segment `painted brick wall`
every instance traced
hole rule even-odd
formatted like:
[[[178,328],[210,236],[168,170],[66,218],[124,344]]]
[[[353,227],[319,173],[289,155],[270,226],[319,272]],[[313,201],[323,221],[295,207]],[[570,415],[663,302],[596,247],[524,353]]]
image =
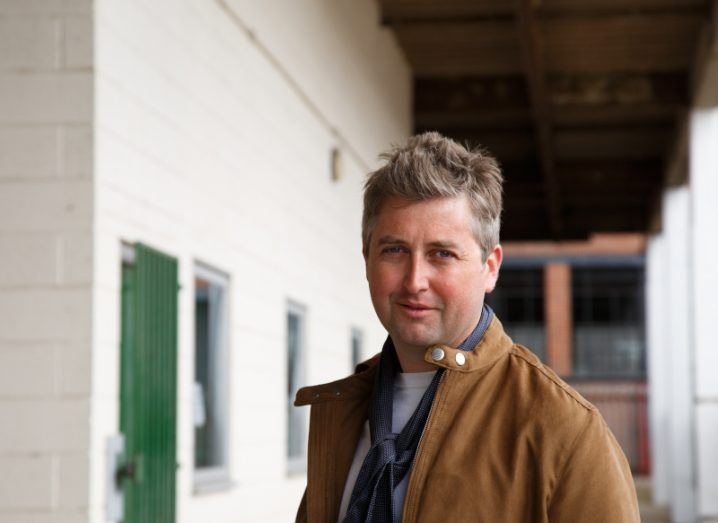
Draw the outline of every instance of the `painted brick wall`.
[[[92,213],[92,31],[90,0],[8,0],[0,3],[0,471],[0,520],[4,523],[78,523],[87,521],[89,437],[92,253],[91,239]]]
[[[119,270],[121,241],[141,241],[179,258],[182,289],[180,298],[178,521],[246,522],[292,520],[305,483],[304,476],[287,477],[285,456],[286,368],[285,314],[288,299],[307,307],[308,384],[336,379],[349,371],[351,326],[364,329],[367,355],[380,349],[384,334],[373,314],[365,282],[360,247],[361,182],[381,150],[410,132],[410,72],[390,33],[380,27],[375,2],[323,0],[261,3],[197,0],[97,0],[96,5],[96,75],[94,289],[91,521],[103,521],[105,439],[118,431]],[[232,488],[211,494],[194,494],[192,475],[192,404],[190,394],[194,374],[192,268],[198,259],[231,275],[231,429],[230,443]],[[342,180],[330,181],[330,150],[340,147]]]

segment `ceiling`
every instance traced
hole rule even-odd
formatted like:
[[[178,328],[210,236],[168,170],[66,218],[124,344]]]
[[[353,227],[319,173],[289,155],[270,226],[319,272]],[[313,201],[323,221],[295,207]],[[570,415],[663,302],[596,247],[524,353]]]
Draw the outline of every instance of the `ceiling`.
[[[570,239],[584,238],[595,232],[645,231],[649,228],[661,189],[668,179],[686,175],[672,173],[685,151],[685,119],[692,97],[695,72],[704,40],[712,37],[712,0],[379,0],[382,22],[393,30],[414,72],[414,131],[435,130],[460,141],[484,146],[501,161],[506,179],[502,235],[505,240]]]

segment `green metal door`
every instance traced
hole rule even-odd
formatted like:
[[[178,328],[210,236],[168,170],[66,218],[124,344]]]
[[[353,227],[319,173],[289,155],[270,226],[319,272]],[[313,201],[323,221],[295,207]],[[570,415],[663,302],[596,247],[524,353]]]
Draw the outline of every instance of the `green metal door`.
[[[123,263],[122,274],[121,325],[121,383],[120,426],[125,439],[125,460],[117,475],[117,480],[121,482],[124,499],[124,523],[173,523],[175,519],[176,428],[177,324],[178,268],[175,259],[141,244],[135,244],[134,263]]]

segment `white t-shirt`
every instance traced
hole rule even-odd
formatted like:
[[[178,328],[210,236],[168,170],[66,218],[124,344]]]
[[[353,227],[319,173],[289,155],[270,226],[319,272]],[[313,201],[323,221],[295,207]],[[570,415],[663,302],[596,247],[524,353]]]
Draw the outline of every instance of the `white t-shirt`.
[[[392,432],[399,434],[416,409],[424,393],[433,379],[436,371],[415,373],[398,373],[394,381],[393,396]],[[363,462],[371,446],[369,422],[365,424],[356,449],[351,467],[348,474],[341,502],[338,521],[341,523],[346,514],[353,489]],[[393,521],[400,522],[402,513],[404,501],[411,469],[410,469],[399,484],[395,488],[393,494],[393,504],[394,508]]]

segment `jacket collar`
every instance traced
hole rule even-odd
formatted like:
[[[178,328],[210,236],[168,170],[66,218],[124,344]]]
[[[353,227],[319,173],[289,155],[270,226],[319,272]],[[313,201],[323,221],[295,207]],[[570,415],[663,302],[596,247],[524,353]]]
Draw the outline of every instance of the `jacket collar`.
[[[511,339],[506,335],[498,318],[494,316],[482,338],[471,351],[465,351],[443,344],[432,345],[426,349],[424,356],[425,361],[439,367],[462,373],[470,373],[484,371],[491,367],[496,361],[509,353],[513,343]],[[370,359],[358,365],[356,373],[350,376],[330,383],[302,388],[296,393],[295,406],[309,405],[329,401],[339,401],[367,395],[371,393],[375,374],[378,368],[379,353]]]
[[[483,336],[471,351],[465,351],[443,344],[432,345],[425,350],[424,361],[446,369],[464,373],[468,373],[486,370],[504,355],[508,354],[513,344],[512,340],[505,334],[501,323],[495,315]]]

